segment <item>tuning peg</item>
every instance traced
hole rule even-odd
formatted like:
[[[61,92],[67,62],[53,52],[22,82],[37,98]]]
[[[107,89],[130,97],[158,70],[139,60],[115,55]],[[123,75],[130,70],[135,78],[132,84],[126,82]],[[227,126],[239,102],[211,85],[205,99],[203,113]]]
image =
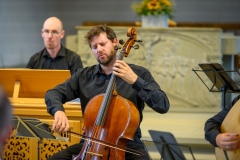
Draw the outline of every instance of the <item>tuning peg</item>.
[[[135,40],[135,42],[144,42],[141,40]]]
[[[121,39],[120,41],[119,39],[119,42],[122,46],[125,42],[125,41]]]
[[[133,48],[135,49],[139,49],[139,45],[134,45]]]

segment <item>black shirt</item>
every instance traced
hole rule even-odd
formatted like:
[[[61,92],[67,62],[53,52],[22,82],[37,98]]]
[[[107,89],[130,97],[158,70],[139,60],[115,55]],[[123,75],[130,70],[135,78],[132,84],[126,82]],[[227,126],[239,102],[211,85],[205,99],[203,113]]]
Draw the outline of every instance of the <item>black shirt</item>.
[[[240,94],[239,96],[235,97],[232,102],[231,105],[226,106],[226,107],[214,116],[210,118],[206,121],[204,131],[205,129],[205,139],[210,142],[213,146],[217,147],[216,140],[217,135],[221,133],[221,125],[227,115],[230,110],[234,105],[240,98]]]
[[[93,66],[84,68],[79,70],[75,73],[65,82],[48,91],[45,96],[45,104],[46,102],[48,112],[53,115],[59,110],[64,111],[63,105],[62,104],[73,99],[77,98],[81,98],[81,106],[84,116],[84,111],[87,104],[94,96],[105,92],[109,82],[111,75],[107,75],[102,72],[100,65],[95,65]],[[160,87],[154,79],[151,74],[148,70],[140,66],[131,64],[129,65],[132,69],[138,76],[137,80],[132,86],[117,76],[116,86],[116,90],[119,95],[133,102],[139,111],[140,115],[140,121],[142,121],[142,112],[144,108],[145,103],[150,107],[157,112],[162,113],[166,113],[169,109],[170,105],[168,99],[166,95],[160,88]],[[136,134],[140,140],[141,137],[141,132],[139,127]]]
[[[83,65],[80,56],[77,54],[61,45],[61,47],[56,57],[55,58],[51,58],[46,48],[45,48],[38,53],[34,54],[30,59],[26,67],[26,68],[35,69],[53,69],[66,70],[70,70],[71,74],[72,74],[79,68],[83,68]]]

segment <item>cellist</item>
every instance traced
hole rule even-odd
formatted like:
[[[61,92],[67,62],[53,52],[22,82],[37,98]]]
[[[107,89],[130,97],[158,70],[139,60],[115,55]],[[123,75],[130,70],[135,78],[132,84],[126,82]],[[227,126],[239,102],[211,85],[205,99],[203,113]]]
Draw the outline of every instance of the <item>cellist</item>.
[[[99,25],[92,28],[84,37],[99,64],[80,69],[65,82],[48,91],[45,96],[45,101],[48,113],[54,116],[54,122],[52,127],[53,131],[64,132],[68,131],[69,127],[68,119],[64,111],[63,103],[80,97],[82,110],[84,116],[84,111],[87,104],[94,96],[105,92],[112,73],[118,77],[116,84],[116,90],[118,94],[134,103],[138,110],[140,115],[140,122],[141,122],[143,118],[142,112],[144,108],[145,103],[155,111],[162,114],[167,112],[170,106],[169,101],[167,96],[154,79],[151,74],[146,68],[133,64],[128,64],[121,60],[117,60],[117,52],[115,48],[118,44],[118,40],[114,31],[109,27],[105,25]],[[138,128],[134,135],[133,141],[129,141],[127,145],[128,148],[141,152],[142,156],[137,155],[127,152],[125,154],[125,159],[130,160],[149,160],[150,158],[141,141],[141,134],[140,123],[139,124]],[[64,159],[68,160],[80,152],[84,142],[82,139],[81,142],[73,145],[61,151],[49,158],[49,160]]]

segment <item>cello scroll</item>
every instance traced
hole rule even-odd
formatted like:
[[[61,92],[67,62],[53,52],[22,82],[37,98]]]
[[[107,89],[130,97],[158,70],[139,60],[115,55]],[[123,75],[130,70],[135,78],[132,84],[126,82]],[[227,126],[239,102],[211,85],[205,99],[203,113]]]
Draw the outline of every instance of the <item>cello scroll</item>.
[[[121,55],[121,52],[118,58],[118,60],[122,60],[124,55],[124,57],[127,57],[129,55],[131,48],[138,49],[139,47],[139,45],[134,45],[135,42],[142,42],[141,40],[137,40],[137,32],[135,28],[129,28],[127,34],[128,37],[131,37],[125,42],[122,40],[119,41],[119,42],[122,46],[121,51],[123,55]]]

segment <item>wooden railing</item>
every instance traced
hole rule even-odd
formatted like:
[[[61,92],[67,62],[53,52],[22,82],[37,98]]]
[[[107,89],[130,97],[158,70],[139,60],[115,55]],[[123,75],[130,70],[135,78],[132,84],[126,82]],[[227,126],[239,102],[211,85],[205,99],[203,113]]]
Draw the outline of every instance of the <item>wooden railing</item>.
[[[169,27],[192,27],[209,28],[207,27],[214,28],[220,28],[224,31],[222,32],[232,32],[236,35],[240,35],[240,23],[219,23],[201,22],[177,22],[170,20],[169,23]],[[85,26],[95,26],[101,24],[106,24],[110,26],[135,26],[139,27],[141,26],[141,22],[119,22],[101,21],[84,21],[82,25]]]

